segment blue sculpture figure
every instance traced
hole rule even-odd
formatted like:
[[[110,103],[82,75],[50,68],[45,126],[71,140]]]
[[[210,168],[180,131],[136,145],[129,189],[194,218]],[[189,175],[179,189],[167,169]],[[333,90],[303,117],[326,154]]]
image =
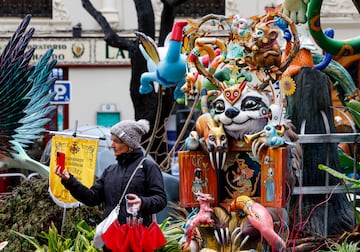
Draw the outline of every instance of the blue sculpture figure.
[[[197,131],[191,131],[189,135],[185,140],[184,146],[185,150],[197,150],[200,145],[199,140],[199,136]]]
[[[267,176],[268,174],[267,178],[264,183],[264,186],[266,190],[266,197],[265,197],[267,202],[273,202],[275,198],[275,187],[274,180],[273,175],[274,177],[274,172],[273,168],[269,167],[267,173],[268,171]]]
[[[151,38],[139,32],[136,33],[141,42],[140,49],[148,64],[148,72],[143,73],[141,76],[141,82],[139,90],[140,94],[148,94],[154,89],[151,82],[155,81],[165,88],[177,86],[174,92],[174,99],[182,98],[184,94],[181,88],[185,81],[186,65],[185,60],[185,56],[181,54],[182,42],[182,29],[188,22],[176,22],[173,27],[168,47],[165,53],[165,57],[161,60],[158,49]]]
[[[263,130],[265,134],[266,142],[270,147],[275,147],[273,148],[279,147],[286,144],[291,146],[295,146],[295,144],[291,142],[287,141],[282,137],[280,137],[277,133],[275,126],[271,125],[266,125]]]

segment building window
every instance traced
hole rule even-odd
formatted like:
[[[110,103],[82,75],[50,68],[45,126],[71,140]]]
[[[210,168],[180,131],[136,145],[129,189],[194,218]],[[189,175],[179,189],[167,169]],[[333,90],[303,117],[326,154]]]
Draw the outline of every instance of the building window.
[[[176,16],[179,17],[185,17],[198,18],[204,16],[208,14],[212,14],[225,15],[225,0],[193,0],[191,1],[187,1],[177,7],[177,12]]]
[[[22,18],[27,14],[32,14],[33,17],[42,18],[52,18],[52,0],[24,0],[20,1],[8,0],[2,0],[1,2],[0,15],[2,17],[18,17]]]

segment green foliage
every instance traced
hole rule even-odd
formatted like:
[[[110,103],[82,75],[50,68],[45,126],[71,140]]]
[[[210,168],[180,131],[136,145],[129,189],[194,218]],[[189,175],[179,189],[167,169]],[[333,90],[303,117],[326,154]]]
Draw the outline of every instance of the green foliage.
[[[351,178],[350,178],[343,173],[341,173],[331,168],[321,164],[319,164],[318,167],[321,170],[325,171],[334,176],[338,178],[351,183],[351,188],[360,188],[360,180],[355,179]]]
[[[39,236],[46,242],[42,245],[35,237],[23,234],[16,231],[12,230],[10,232],[22,238],[34,247],[36,252],[54,251],[59,252],[80,252],[84,251],[88,252],[92,252],[103,251],[96,249],[93,245],[93,241],[95,229],[90,227],[86,222],[82,220],[76,226],[77,234],[75,238],[71,239],[60,235],[57,229],[52,222],[48,232],[42,232]],[[163,232],[166,238],[167,242],[164,246],[156,251],[159,252],[163,251],[170,252],[178,252],[182,251],[179,247],[179,239],[183,236],[183,231],[181,227],[181,223],[171,223],[170,219],[166,219],[160,224],[160,228]]]
[[[24,251],[55,251],[84,251],[91,252],[100,251],[93,247],[93,238],[95,231],[96,224],[100,222],[102,218],[102,210],[97,207],[81,207],[66,210],[63,224],[64,209],[56,205],[51,198],[48,191],[49,186],[47,179],[39,179],[35,177],[29,180],[25,180],[13,191],[11,195],[2,200],[0,211],[0,241],[9,241],[8,245],[4,248],[3,252]],[[166,245],[157,251],[180,251],[178,241],[182,236],[184,231],[181,227],[182,223],[175,221],[171,221],[170,218],[165,220],[159,226],[168,241]]]
[[[340,244],[336,243],[332,243],[327,246],[328,248],[329,249],[325,251],[336,252],[359,252],[360,250],[360,242],[348,242],[346,238],[343,243]]]
[[[352,117],[352,118],[357,126],[358,127],[360,127],[360,103],[359,101],[354,99],[349,99],[351,100],[345,100],[344,102]]]
[[[351,183],[351,188],[360,188],[360,180],[350,178],[343,173],[341,173],[333,169],[322,164],[319,164],[318,167],[321,170],[325,171],[334,176],[344,181]],[[352,205],[357,223],[360,223],[360,213],[356,210],[357,205],[355,205],[356,201],[351,203],[353,204]]]
[[[82,221],[77,224],[77,229],[78,233],[74,239],[67,238],[59,234],[57,229],[53,223],[52,223],[48,233],[42,231],[41,235],[47,242],[47,244],[40,244],[34,237],[25,235],[15,231],[11,230],[11,232],[23,238],[36,248],[36,252],[50,251],[63,252],[80,252],[84,251],[88,252],[92,252],[103,251],[96,249],[93,245],[93,236],[94,234],[89,226],[83,221]]]
[[[160,225],[160,229],[161,229],[166,239],[167,243],[161,248],[156,251],[159,252],[179,252],[184,250],[180,249],[179,242],[182,237],[184,233],[184,229],[182,227],[184,223],[177,220],[173,221],[171,217],[169,217],[163,221]]]
[[[82,206],[77,208],[67,209],[62,208],[54,203],[49,194],[48,189],[49,188],[48,179],[39,179],[34,177],[29,180],[24,180],[19,186],[15,188],[11,195],[1,201],[0,216],[0,241],[9,241],[8,245],[4,248],[3,252],[14,251],[29,251],[33,250],[33,245],[15,233],[17,232],[27,236],[33,237],[41,244],[47,243],[47,237],[42,235],[43,231],[52,229],[52,223],[61,234],[61,236],[66,237],[72,240],[76,238],[79,232],[75,225],[85,219],[91,229],[95,228],[96,224],[102,219],[102,210],[97,207],[90,207]],[[13,232],[8,231],[13,230]]]

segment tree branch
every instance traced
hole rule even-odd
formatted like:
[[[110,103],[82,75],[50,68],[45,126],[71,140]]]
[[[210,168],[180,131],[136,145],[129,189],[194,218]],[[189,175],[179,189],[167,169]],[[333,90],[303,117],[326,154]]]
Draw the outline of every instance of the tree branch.
[[[176,11],[174,7],[169,5],[168,4],[164,2],[164,5],[161,17],[161,28],[159,32],[159,46],[163,46],[167,35],[171,32],[175,17]]]
[[[127,39],[124,38],[117,35],[103,15],[98,11],[95,8],[89,0],[81,0],[82,4],[82,5],[87,12],[95,19],[102,29],[104,33],[104,39],[110,46],[119,48],[125,50],[130,51],[134,50],[135,45],[134,41]]]
[[[155,35],[155,18],[151,0],[134,0],[135,5],[137,13],[138,27],[139,31],[144,33],[150,37],[154,39]]]
[[[161,17],[161,24],[159,34],[159,43],[158,41],[159,46],[163,46],[167,35],[171,32],[174,22],[174,20],[176,16],[176,7],[181,4],[186,2],[188,0],[160,0],[163,4],[163,9]]]

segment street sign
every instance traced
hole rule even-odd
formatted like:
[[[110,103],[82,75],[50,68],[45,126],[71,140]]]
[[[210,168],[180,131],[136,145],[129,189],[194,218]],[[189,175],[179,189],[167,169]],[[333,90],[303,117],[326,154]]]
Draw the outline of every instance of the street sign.
[[[71,82],[67,80],[57,80],[54,84],[50,91],[52,94],[52,92],[56,92],[56,94],[52,100],[51,99],[51,103],[56,104],[66,104],[70,102],[71,98]]]

